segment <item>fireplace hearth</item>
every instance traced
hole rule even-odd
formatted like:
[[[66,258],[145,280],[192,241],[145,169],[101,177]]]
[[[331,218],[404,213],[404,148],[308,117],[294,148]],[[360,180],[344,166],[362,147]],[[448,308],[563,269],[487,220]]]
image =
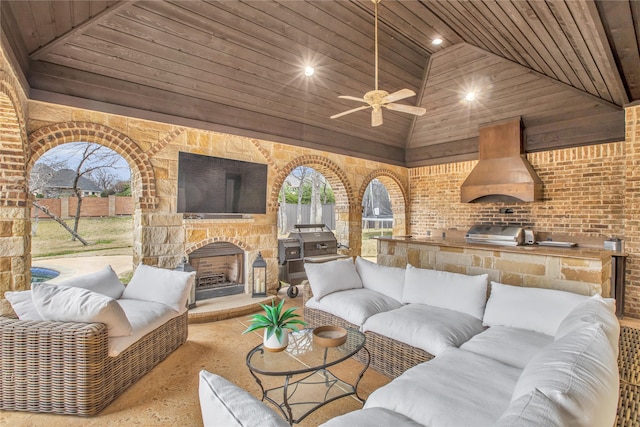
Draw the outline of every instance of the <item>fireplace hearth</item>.
[[[242,249],[228,242],[215,242],[198,249],[189,254],[189,263],[196,271],[196,278],[195,301],[237,294],[245,292],[244,253]]]

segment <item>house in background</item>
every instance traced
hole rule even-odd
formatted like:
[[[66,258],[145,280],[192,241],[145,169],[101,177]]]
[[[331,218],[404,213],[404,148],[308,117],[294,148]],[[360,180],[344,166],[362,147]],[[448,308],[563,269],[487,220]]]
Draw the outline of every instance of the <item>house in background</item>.
[[[67,169],[63,169],[53,172],[51,177],[48,181],[44,188],[44,194],[46,198],[69,197],[74,197],[73,184],[76,174],[73,170]],[[81,175],[78,180],[78,188],[81,192],[82,197],[91,196],[99,196],[102,190],[91,180]]]

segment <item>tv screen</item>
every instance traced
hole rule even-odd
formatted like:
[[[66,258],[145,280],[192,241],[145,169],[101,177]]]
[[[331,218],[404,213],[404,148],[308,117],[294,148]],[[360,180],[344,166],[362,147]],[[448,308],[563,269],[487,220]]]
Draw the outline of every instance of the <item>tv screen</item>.
[[[189,153],[179,151],[178,175],[177,212],[182,213],[205,213],[222,214],[226,213],[245,214],[266,214],[267,172],[267,165]]]

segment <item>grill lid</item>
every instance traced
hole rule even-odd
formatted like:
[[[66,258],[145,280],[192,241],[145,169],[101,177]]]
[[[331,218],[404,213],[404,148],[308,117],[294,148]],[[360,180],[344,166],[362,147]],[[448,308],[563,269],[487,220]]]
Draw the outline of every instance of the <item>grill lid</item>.
[[[481,243],[514,246],[524,244],[524,231],[522,227],[516,226],[508,226],[486,225],[479,224],[471,227],[467,233],[466,232],[465,240],[470,243]]]

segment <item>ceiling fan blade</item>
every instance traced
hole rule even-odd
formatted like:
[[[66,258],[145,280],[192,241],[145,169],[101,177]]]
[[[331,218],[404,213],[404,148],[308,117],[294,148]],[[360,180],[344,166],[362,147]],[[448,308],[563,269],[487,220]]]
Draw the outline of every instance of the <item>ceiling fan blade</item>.
[[[339,96],[339,98],[344,99],[352,100],[366,103],[367,101],[362,98],[355,97],[351,96]]]
[[[372,118],[371,116],[372,121],[371,123],[372,127],[374,127],[379,126],[383,124],[382,111],[380,108],[374,108],[372,112]]]
[[[338,118],[351,113],[366,109],[371,107],[369,105],[365,105],[365,106],[358,107],[350,110],[345,111],[341,113],[336,114],[330,117],[332,119]]]
[[[420,116],[426,113],[426,109],[425,108],[407,105],[401,104],[395,104],[391,103],[383,105],[386,108],[391,110],[396,111],[407,113],[415,115]]]
[[[415,96],[416,94],[413,90],[407,89],[402,89],[398,91],[397,91],[386,96],[384,99],[387,102],[392,102],[410,97]]]

